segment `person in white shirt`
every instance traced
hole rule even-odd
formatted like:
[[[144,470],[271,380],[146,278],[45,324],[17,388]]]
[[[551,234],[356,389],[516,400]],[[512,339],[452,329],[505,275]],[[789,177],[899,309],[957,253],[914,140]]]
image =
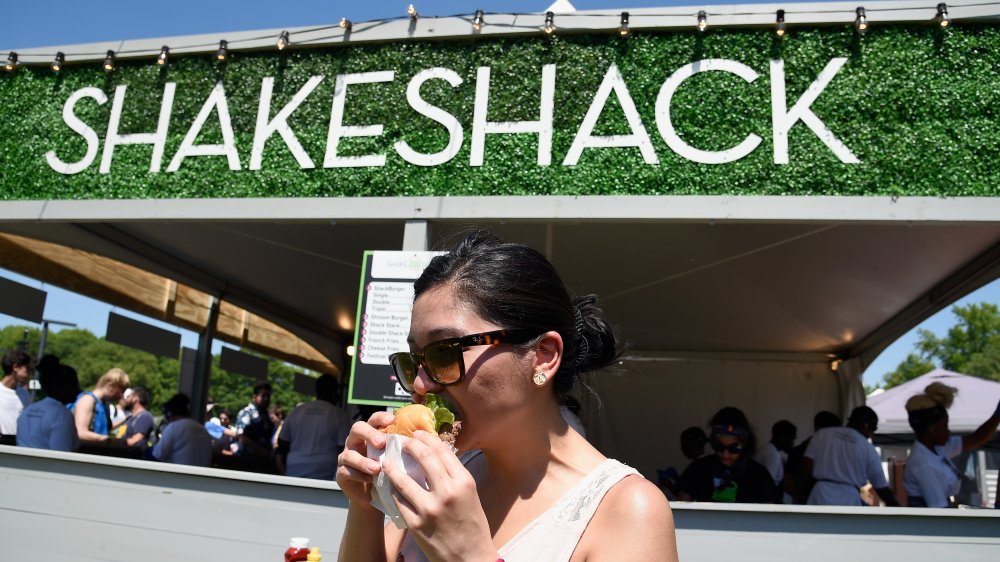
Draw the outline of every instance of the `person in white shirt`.
[[[819,430],[813,436],[803,458],[803,470],[817,481],[809,496],[807,503],[811,505],[834,505],[861,506],[860,488],[870,482],[878,495],[889,506],[900,506],[899,502],[888,487],[878,454],[869,440],[877,427],[878,416],[870,407],[860,406],[852,411],[846,427],[833,427]]]
[[[907,495],[907,502],[910,507],[951,507],[961,485],[960,473],[950,459],[964,452],[981,447],[992,437],[1000,422],[1000,402],[992,415],[973,434],[962,436],[952,435],[948,427],[949,416],[947,410],[953,402],[957,389],[935,381],[927,386],[924,393],[913,396],[906,403],[909,422],[916,436],[904,472],[904,485]]]
[[[341,451],[350,429],[351,421],[346,411],[336,405],[340,398],[339,382],[331,374],[323,374],[315,380],[316,401],[301,404],[294,408],[284,421],[277,440],[278,444],[276,459],[279,471],[288,476],[327,480],[334,480],[337,467],[337,457]]]
[[[13,376],[14,383],[12,388],[16,393],[21,402],[23,407],[26,408],[32,403],[32,395],[28,388],[30,374],[31,356],[23,351],[13,351],[3,356],[2,363],[3,377]]]
[[[14,436],[17,432],[17,420],[25,405],[17,390],[21,381],[26,380],[30,358],[26,353],[19,351],[14,351],[3,355],[1,362],[2,364],[3,376],[0,380],[0,436]]]
[[[784,466],[786,457],[793,447],[797,434],[797,427],[788,420],[781,420],[772,425],[771,440],[761,450],[758,454],[757,459],[768,471],[779,488],[783,488],[784,474]]]
[[[17,420],[20,414],[23,409],[23,405],[13,387],[14,383],[13,376],[4,378],[0,383],[0,436],[14,436],[17,432]]]
[[[151,455],[155,460],[172,463],[206,467],[211,464],[212,454],[211,437],[202,425],[190,418],[190,400],[185,394],[176,394],[164,404],[164,413],[168,422],[160,438],[152,450]]]

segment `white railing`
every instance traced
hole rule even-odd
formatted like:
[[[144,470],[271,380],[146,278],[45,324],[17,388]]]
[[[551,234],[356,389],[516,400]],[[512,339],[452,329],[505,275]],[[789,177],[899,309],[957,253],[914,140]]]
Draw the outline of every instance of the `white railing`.
[[[280,560],[291,536],[305,536],[322,549],[325,560],[335,560],[346,518],[347,501],[334,483],[230,471],[159,464],[151,462],[0,446],[0,560],[191,562],[219,560],[261,561]],[[824,562],[905,560],[909,562],[952,560],[994,562],[1000,549],[1000,512],[993,510],[895,509],[769,505],[734,505],[679,503],[673,505],[681,560],[715,561]]]

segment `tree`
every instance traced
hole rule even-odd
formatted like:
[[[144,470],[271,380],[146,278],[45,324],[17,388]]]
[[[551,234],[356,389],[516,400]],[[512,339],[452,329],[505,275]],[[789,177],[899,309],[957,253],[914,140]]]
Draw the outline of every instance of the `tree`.
[[[883,378],[885,388],[890,388],[922,375],[938,366],[948,370],[1000,381],[1000,307],[989,302],[952,307],[952,311],[957,318],[957,322],[942,338],[927,330],[920,330],[915,353],[911,353],[893,372],[886,374]]]
[[[883,388],[892,388],[927,373],[935,368],[934,364],[916,353],[910,353],[904,360],[893,372],[885,374],[883,378]]]

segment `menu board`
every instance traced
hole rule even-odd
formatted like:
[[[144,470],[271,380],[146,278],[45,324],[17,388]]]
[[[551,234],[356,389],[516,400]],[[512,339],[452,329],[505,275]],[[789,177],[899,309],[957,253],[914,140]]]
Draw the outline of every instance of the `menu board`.
[[[388,359],[389,354],[410,349],[407,341],[414,293],[413,284],[432,258],[444,252],[408,251],[365,251],[363,263],[354,341],[355,352],[352,363],[349,384],[348,403],[393,406],[410,401],[410,394],[397,383]]]

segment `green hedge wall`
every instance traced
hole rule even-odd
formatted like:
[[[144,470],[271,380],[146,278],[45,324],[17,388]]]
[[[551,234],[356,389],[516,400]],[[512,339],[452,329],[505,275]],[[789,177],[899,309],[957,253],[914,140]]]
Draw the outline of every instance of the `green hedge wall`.
[[[782,41],[767,31],[711,30],[705,33],[637,33],[625,40],[613,35],[566,35],[442,42],[404,42],[379,45],[290,50],[284,53],[237,53],[222,67],[207,55],[174,57],[164,70],[150,61],[119,63],[119,69],[107,76],[97,63],[70,66],[57,77],[46,67],[30,67],[0,75],[0,199],[74,199],[567,194],[938,195],[942,196],[997,195],[1000,183],[1000,26],[958,26],[942,31],[931,26],[875,28],[860,38],[848,27],[794,30]],[[85,152],[85,142],[62,122],[62,106],[73,91],[90,86],[104,89],[110,100],[103,105],[83,99],[76,113],[104,138],[115,86],[128,85],[120,133],[155,131],[164,82],[178,83],[163,167],[164,171],[217,79],[224,82],[243,170],[230,172],[224,157],[188,157],[177,173],[149,173],[151,146],[118,146],[110,174],[98,174],[100,155],[84,173],[63,176],[50,169],[43,154],[54,149],[64,162],[78,161]],[[577,166],[562,166],[562,161],[610,63],[618,64],[660,159],[659,166],[645,164],[637,148],[586,149]],[[844,165],[801,121],[789,132],[789,165],[775,165],[772,152],[769,59],[784,58],[789,108],[835,56],[850,59],[811,108],[862,163]],[[702,73],[684,83],[673,99],[672,119],[682,137],[692,145],[711,151],[734,146],[752,131],[764,140],[748,158],[722,165],[696,164],[670,151],[659,134],[654,119],[655,99],[664,80],[682,65],[705,58],[728,58],[748,65],[761,75],[752,85],[729,73]],[[492,67],[489,120],[536,120],[542,65],[557,64],[552,166],[536,165],[537,135],[488,135],[483,167],[468,166],[477,66]],[[340,154],[386,153],[384,168],[322,168],[334,81],[338,73],[396,70],[394,82],[351,87],[344,124],[385,124],[383,137],[342,140]],[[464,145],[456,158],[436,167],[408,165],[391,148],[399,138],[428,153],[443,149],[448,138],[444,128],[411,110],[406,101],[406,84],[417,71],[438,66],[456,71],[465,82],[455,89],[436,79],[424,84],[423,98],[457,116],[464,126]],[[272,115],[314,74],[327,77],[288,121],[318,168],[302,171],[277,134],[268,141],[261,170],[248,169],[262,77],[276,77]],[[623,115],[612,94],[595,134],[628,133]],[[222,142],[214,111],[197,142]]]

